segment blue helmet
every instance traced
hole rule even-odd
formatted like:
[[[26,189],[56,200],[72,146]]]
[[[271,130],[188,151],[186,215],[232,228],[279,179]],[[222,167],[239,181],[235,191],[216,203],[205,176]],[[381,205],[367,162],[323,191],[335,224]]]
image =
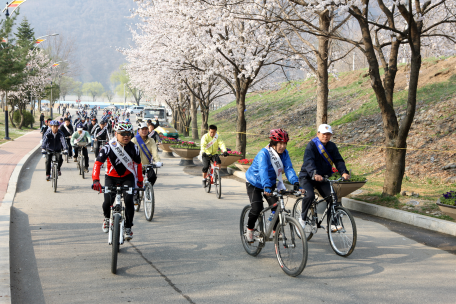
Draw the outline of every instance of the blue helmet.
[[[79,123],[80,124],[77,124],[76,128],[79,129],[83,129],[83,124]]]
[[[51,126],[59,126],[60,125],[59,121],[55,120],[53,120],[48,124]]]

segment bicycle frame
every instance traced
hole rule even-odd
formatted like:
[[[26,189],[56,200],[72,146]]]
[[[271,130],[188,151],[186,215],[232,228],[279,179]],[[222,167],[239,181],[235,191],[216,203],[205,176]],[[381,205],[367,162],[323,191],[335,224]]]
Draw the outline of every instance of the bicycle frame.
[[[127,187],[116,186],[115,189],[116,195],[114,203],[112,207],[111,206],[111,211],[109,225],[108,244],[112,246],[113,232],[113,227],[114,223],[113,219],[114,215],[120,213],[121,217],[120,225],[121,225],[119,242],[121,245],[124,244],[125,219],[125,209],[122,205],[122,191]],[[129,187],[126,193],[131,195],[133,192],[133,188]],[[115,191],[113,191],[105,187],[104,193],[111,193]]]
[[[333,180],[335,181],[329,180],[325,180],[330,183],[330,188],[332,201],[328,204],[325,210],[322,215],[321,220],[318,220],[318,218],[317,205],[321,203],[326,202],[326,200],[329,196],[324,198],[320,200],[315,199],[312,203],[312,205],[315,205],[314,211],[315,213],[315,218],[317,219],[316,224],[317,222],[317,228],[322,228],[321,224],[325,218],[329,209],[334,215],[337,198],[334,189],[333,184],[340,181],[341,179],[338,180]]]
[[[212,159],[213,156],[217,156],[215,155],[211,155],[210,162],[210,170],[208,170],[208,175],[210,178],[211,184],[214,184],[213,175],[214,177],[214,172],[216,168],[220,171],[220,164],[216,164]]]

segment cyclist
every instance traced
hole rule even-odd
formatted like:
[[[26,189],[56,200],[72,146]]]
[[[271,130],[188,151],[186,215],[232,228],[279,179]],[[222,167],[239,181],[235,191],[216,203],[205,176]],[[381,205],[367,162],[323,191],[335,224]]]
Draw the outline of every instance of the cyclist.
[[[98,124],[100,125],[96,125],[93,130],[93,134],[95,145],[95,154],[97,157],[100,149],[100,146],[99,141],[102,140],[106,140],[108,139],[107,135],[108,133],[107,122],[104,120],[103,120]]]
[[[64,121],[64,123],[60,126],[59,130],[63,133],[66,141],[67,147],[69,148],[69,152],[68,156],[70,157],[74,156],[73,155],[71,147],[70,139],[74,132],[73,126],[71,125],[70,120],[69,118],[65,118]]]
[[[154,140],[157,145],[161,143],[161,139],[158,133],[155,131],[156,125],[151,122],[149,122],[148,124],[147,122],[148,132],[148,137]]]
[[[154,139],[148,137],[148,128],[146,122],[141,122],[139,125],[138,133],[134,138],[133,136],[132,142],[140,148],[141,162],[144,166],[155,162],[156,167],[161,167],[162,165],[160,158],[158,155],[157,148]],[[155,183],[157,178],[156,175],[155,170],[148,170],[148,180],[153,186]]]
[[[40,133],[42,134],[42,138],[44,138],[45,133],[47,132],[49,128],[49,124],[52,120],[50,119],[48,119],[44,121],[44,125],[41,128],[41,129]]]
[[[98,121],[97,121],[96,117],[92,117],[90,125],[89,123],[88,126],[87,130],[91,136],[93,142],[94,139],[94,137],[93,133]],[[90,149],[90,152],[93,152],[93,144]]]
[[[339,171],[344,179],[350,179],[349,171],[346,168],[345,163],[337,148],[336,144],[330,141],[333,132],[331,126],[327,124],[321,124],[318,129],[317,136],[308,143],[305,150],[302,168],[299,174],[299,178],[300,186],[307,191],[308,195],[302,199],[302,212],[300,222],[303,227],[305,226],[305,218],[309,207],[315,197],[314,188],[316,188],[320,195],[324,197],[328,197],[327,201],[329,204],[332,200],[329,182],[323,182],[323,176],[331,176],[333,172],[332,170],[333,166]],[[331,224],[331,230],[334,232],[342,228]]]
[[[294,170],[286,147],[289,140],[288,133],[281,129],[272,129],[269,135],[270,141],[269,145],[262,149],[256,156],[252,164],[246,172],[246,184],[247,192],[252,208],[249,214],[246,237],[248,242],[253,242],[253,230],[256,222],[263,207],[263,196],[270,206],[277,202],[277,198],[271,196],[274,190],[286,190],[282,180],[282,174],[284,173],[290,183],[294,185],[294,191],[300,190],[299,181]],[[271,212],[277,209],[272,207]],[[278,184],[275,183],[278,178]],[[305,192],[301,188],[301,192]]]
[[[58,152],[63,151],[64,154],[68,153],[68,148],[65,140],[64,135],[59,129],[59,122],[55,120],[49,122],[50,130],[44,135],[42,143],[42,153],[46,155],[46,180],[49,181],[50,179],[51,155],[47,154],[47,151]],[[63,161],[61,154],[58,160],[58,175],[61,176],[61,171],[60,171]]]
[[[74,156],[74,162],[77,162],[78,152],[78,143],[87,143],[88,145],[92,143],[92,140],[89,133],[87,131],[83,130],[83,127],[81,123],[77,126],[77,131],[73,133],[72,137],[71,138],[71,144],[74,148],[75,153]],[[89,163],[89,159],[87,149],[87,147],[83,147],[82,152],[85,158],[85,162],[84,167],[85,172],[90,172],[88,171]]]
[[[139,148],[131,140],[133,128],[131,124],[121,121],[116,125],[115,129],[116,133],[114,138],[100,150],[94,165],[92,176],[93,182],[92,188],[101,192],[100,176],[100,167],[107,160],[107,168],[105,178],[105,186],[116,185],[126,185],[129,187],[135,187],[135,179],[137,178],[136,186],[143,188],[143,181],[141,159]],[[124,193],[124,199],[126,211],[126,219],[125,224],[126,240],[133,239],[133,234],[131,227],[133,226],[134,210],[133,194]],[[108,229],[110,213],[110,208],[113,204],[115,197],[105,193],[103,207],[104,219],[102,228],[103,232],[107,233]]]
[[[204,188],[208,185],[206,180],[211,160],[215,162],[219,166],[221,163],[221,161],[218,155],[217,155],[219,147],[222,151],[224,156],[229,156],[225,145],[223,141],[219,138],[219,134],[217,132],[217,127],[214,125],[209,125],[209,132],[204,135],[201,139],[201,148],[203,168],[202,170],[203,174],[203,179],[202,183]]]

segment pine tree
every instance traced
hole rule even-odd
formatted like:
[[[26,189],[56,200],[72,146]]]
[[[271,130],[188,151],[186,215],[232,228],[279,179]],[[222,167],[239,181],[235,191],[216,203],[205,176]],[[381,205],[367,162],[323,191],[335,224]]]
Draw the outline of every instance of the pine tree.
[[[35,43],[35,39],[34,35],[35,35],[33,28],[31,28],[30,24],[27,19],[25,16],[20,25],[17,29],[17,31],[14,35],[18,38],[17,43],[22,47],[27,47],[28,45],[28,48],[33,47],[34,43]]]

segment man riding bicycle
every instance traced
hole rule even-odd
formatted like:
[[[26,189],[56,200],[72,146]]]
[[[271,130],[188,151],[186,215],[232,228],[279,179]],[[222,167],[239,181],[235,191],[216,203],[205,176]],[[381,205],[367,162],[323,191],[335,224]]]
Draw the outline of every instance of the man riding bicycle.
[[[78,152],[79,151],[78,147],[78,143],[86,143],[86,145],[92,144],[92,140],[89,133],[87,131],[83,130],[83,127],[81,123],[77,125],[77,131],[72,135],[71,140],[71,144],[74,148],[75,153],[74,158],[74,162],[77,162]],[[88,170],[89,164],[89,160],[87,148],[85,145],[83,148],[82,146],[82,152],[84,156],[85,160],[84,168],[85,172],[89,172]]]
[[[143,180],[140,150],[138,146],[131,142],[133,128],[131,124],[124,122],[119,122],[115,128],[115,137],[106,145],[101,149],[95,162],[92,175],[93,183],[93,189],[101,192],[100,176],[100,168],[107,160],[107,168],[105,178],[105,186],[120,185],[135,188],[135,180],[137,179],[136,185],[141,189],[143,186]],[[134,237],[131,228],[133,226],[134,210],[133,194],[129,194],[125,191],[123,192],[126,212],[125,230],[126,234],[126,240],[130,240]],[[105,193],[103,206],[104,219],[102,229],[106,234],[109,230],[109,226],[110,208],[113,204],[115,197],[110,195],[109,193]]]
[[[317,136],[309,142],[305,150],[302,168],[299,174],[299,182],[301,187],[307,191],[308,195],[302,199],[302,212],[300,220],[300,224],[305,228],[305,218],[309,207],[315,197],[314,187],[322,197],[327,198],[328,203],[332,202],[330,186],[329,182],[323,182],[324,176],[331,176],[333,173],[333,167],[337,168],[345,180],[350,178],[349,172],[346,168],[345,163],[337,148],[336,144],[330,141],[333,132],[331,126],[327,124],[321,124],[318,129]],[[331,228],[333,232],[338,230],[339,228],[332,225]]]
[[[148,137],[148,126],[144,121],[139,124],[138,134],[134,138],[133,136],[132,142],[138,146],[140,151],[142,165],[148,165],[154,162],[157,168],[161,167],[162,165],[160,158],[158,155],[157,148],[154,139]],[[155,183],[157,178],[156,175],[155,170],[148,170],[148,180],[153,186]]]
[[[71,125],[70,120],[69,118],[65,118],[64,121],[64,122],[60,127],[59,129],[64,135],[67,146],[69,148],[69,152],[68,156],[70,157],[74,156],[73,155],[71,147],[70,139],[74,132],[73,126]]]
[[[65,140],[64,135],[59,129],[59,121],[54,120],[49,123],[50,131],[45,133],[43,138],[42,145],[42,153],[46,155],[46,164],[45,162],[46,170],[46,180],[49,181],[50,179],[51,159],[51,155],[46,153],[48,151],[55,152],[59,152],[63,151],[64,154],[68,152],[68,148]],[[59,156],[58,163],[58,175],[61,176],[61,171],[60,171],[63,161],[62,155]]]
[[[294,185],[294,191],[300,190],[299,181],[294,170],[286,147],[289,140],[288,133],[281,129],[274,129],[269,132],[270,143],[257,154],[252,164],[246,172],[246,184],[247,192],[252,207],[249,215],[246,238],[248,242],[253,242],[253,235],[255,223],[263,209],[263,196],[269,205],[277,203],[277,198],[271,196],[274,190],[286,190],[282,180],[282,174],[284,173],[290,183]],[[272,208],[271,212],[276,210],[276,208]],[[276,187],[276,179],[278,179],[278,183]],[[301,189],[301,192],[305,193],[305,191]]]
[[[100,146],[100,142],[101,140],[106,141],[108,138],[108,133],[107,122],[103,119],[98,125],[94,127],[92,135],[94,139],[95,151],[95,155],[98,156],[99,151],[101,147]]]
[[[210,165],[210,161],[216,162],[217,166],[221,164],[221,160],[217,154],[219,147],[222,151],[224,156],[228,156],[228,152],[224,143],[219,136],[217,132],[217,127],[214,125],[209,125],[209,132],[204,135],[201,139],[201,148],[203,168],[202,170],[203,174],[203,182],[202,180],[203,187],[207,187],[207,173],[209,169]]]

